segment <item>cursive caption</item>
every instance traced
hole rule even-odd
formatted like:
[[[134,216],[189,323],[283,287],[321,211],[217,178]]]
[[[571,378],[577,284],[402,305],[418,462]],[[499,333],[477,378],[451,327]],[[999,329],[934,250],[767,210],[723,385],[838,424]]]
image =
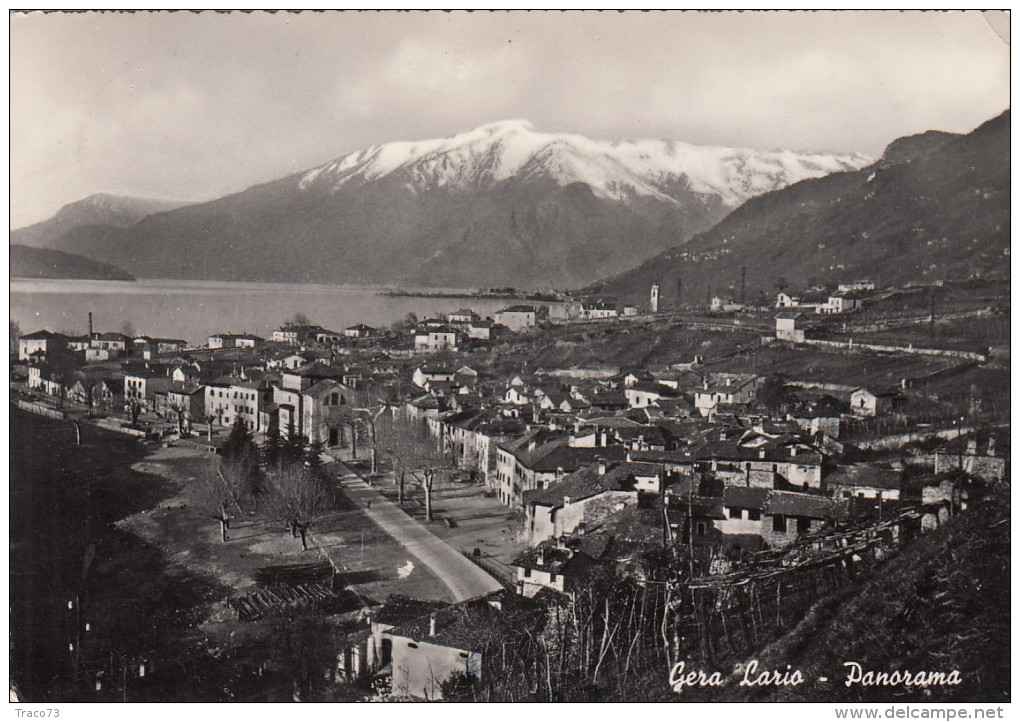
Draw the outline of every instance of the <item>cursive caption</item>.
[[[758,660],[751,660],[745,665],[738,665],[732,676],[725,677],[718,671],[711,672],[701,669],[688,669],[686,663],[682,661],[675,664],[670,672],[669,683],[672,690],[679,694],[688,688],[726,687],[734,678],[740,677],[739,687],[796,687],[809,681],[803,673],[787,664],[785,669],[761,669]],[[935,686],[955,686],[963,682],[960,673],[957,669],[949,672],[929,670],[909,671],[905,670],[879,671],[866,669],[858,662],[850,661],[843,664],[844,677],[843,682],[844,686],[924,688]],[[825,683],[830,681],[827,676],[816,677],[816,682]]]

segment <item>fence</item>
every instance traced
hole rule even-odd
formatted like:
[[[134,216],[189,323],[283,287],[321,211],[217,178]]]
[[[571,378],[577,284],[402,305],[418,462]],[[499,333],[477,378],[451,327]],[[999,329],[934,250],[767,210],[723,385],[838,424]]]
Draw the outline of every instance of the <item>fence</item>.
[[[17,406],[21,409],[28,412],[50,418],[61,420],[65,420],[65,414],[61,411],[50,408],[44,405],[18,399]]]
[[[972,352],[946,349],[915,348],[911,345],[906,347],[899,346],[859,343],[852,340],[846,341],[836,341],[817,339],[804,339],[797,344],[849,350],[870,351],[882,353],[940,356],[965,359],[983,363],[987,361],[986,356]]]
[[[499,582],[506,588],[511,591],[516,591],[517,585],[517,579],[515,569],[491,557],[476,556],[463,552],[466,557]]]

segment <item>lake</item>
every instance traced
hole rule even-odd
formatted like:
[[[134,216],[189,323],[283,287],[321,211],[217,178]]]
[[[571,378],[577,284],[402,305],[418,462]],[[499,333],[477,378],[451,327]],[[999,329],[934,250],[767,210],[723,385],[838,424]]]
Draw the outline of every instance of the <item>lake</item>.
[[[193,344],[205,345],[208,335],[224,332],[251,332],[268,339],[276,328],[300,313],[312,322],[336,331],[360,322],[375,327],[387,327],[413,311],[420,319],[467,307],[484,317],[516,301],[505,299],[430,298],[380,295],[387,289],[376,286],[347,286],[146,279],[133,282],[12,278],[10,282],[10,318],[18,323],[23,333],[44,329],[78,335],[88,332],[88,311],[93,313],[95,331],[122,331],[128,328],[134,333],[160,337],[181,338]]]

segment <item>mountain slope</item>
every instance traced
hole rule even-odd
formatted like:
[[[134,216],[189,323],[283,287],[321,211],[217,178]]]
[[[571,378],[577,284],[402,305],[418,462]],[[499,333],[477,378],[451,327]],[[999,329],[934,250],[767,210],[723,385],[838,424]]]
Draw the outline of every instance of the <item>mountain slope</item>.
[[[106,263],[97,262],[83,256],[65,253],[48,249],[33,248],[13,244],[10,248],[10,277],[35,278],[119,280],[135,280],[132,276],[121,269]]]
[[[571,134],[541,134],[520,120],[487,126],[447,139],[375,146],[307,171],[210,202],[153,215],[130,227],[94,226],[79,228],[52,241],[50,247],[116,263],[138,276],[255,281],[397,283],[442,286],[501,286],[540,287],[578,285],[627,268],[706,229],[750,196],[805,178],[864,165],[864,157],[699,147],[668,141],[602,142]]]
[[[113,195],[100,193],[62,207],[52,218],[11,232],[11,244],[43,247],[47,246],[60,236],[86,226],[108,226],[116,228],[128,228],[150,215],[180,207],[185,203],[174,201]]]
[[[664,307],[676,307],[678,278],[682,278],[683,303],[704,303],[711,285],[712,295],[739,297],[741,268],[746,268],[746,298],[771,297],[780,283],[801,291],[810,285],[869,276],[881,286],[905,282],[1008,274],[1010,239],[1010,115],[1008,111],[967,134],[927,133],[894,141],[879,161],[863,169],[805,181],[751,199],[711,229],[625,273],[593,285],[589,291],[630,300],[646,301],[650,283],[661,283]]]

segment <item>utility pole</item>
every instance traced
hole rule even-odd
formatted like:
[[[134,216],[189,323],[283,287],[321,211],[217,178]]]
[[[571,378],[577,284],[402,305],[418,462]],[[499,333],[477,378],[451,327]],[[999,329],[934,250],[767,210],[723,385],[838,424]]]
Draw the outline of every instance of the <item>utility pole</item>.
[[[711,284],[708,284],[707,289],[706,297],[706,301],[707,305],[711,306]]]
[[[740,302],[742,305],[745,301],[746,279],[746,266],[741,266],[741,279]]]
[[[677,299],[676,303],[677,307],[677,311],[681,310],[682,304],[683,280],[682,277],[677,277]]]

